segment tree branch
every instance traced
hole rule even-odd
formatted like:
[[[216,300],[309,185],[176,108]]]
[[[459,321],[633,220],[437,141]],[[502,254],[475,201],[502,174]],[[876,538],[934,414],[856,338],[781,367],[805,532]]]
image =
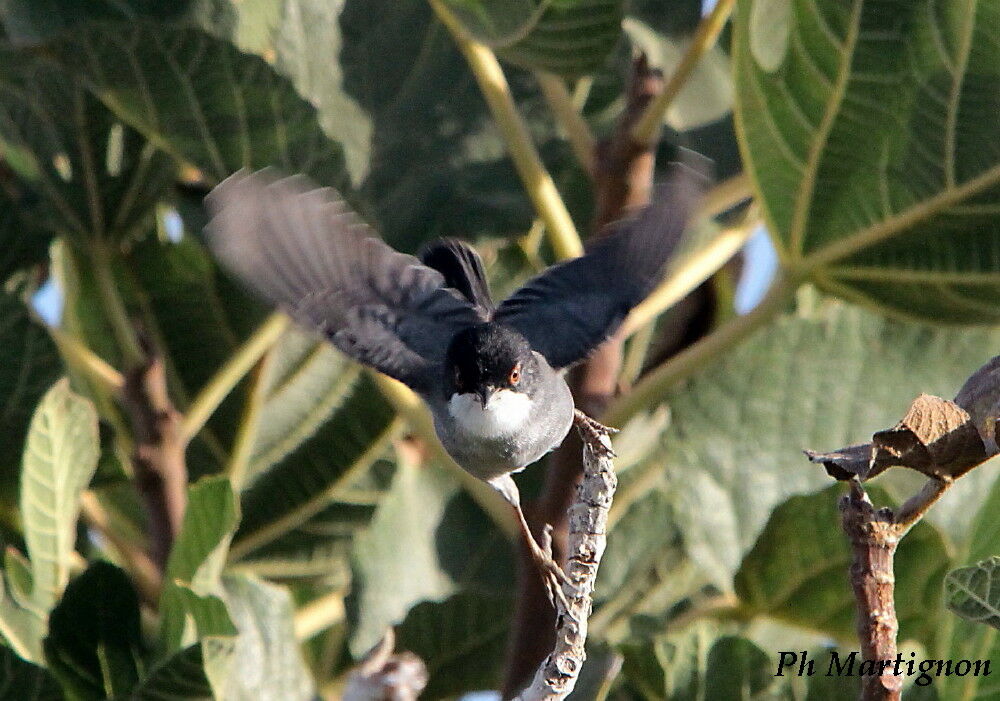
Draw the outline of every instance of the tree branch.
[[[569,581],[562,585],[563,599],[556,598],[557,609],[555,642],[551,652],[538,668],[530,686],[517,697],[521,701],[552,701],[565,698],[572,692],[586,657],[585,648],[595,582],[606,544],[607,519],[617,483],[612,460],[613,454],[607,430],[588,425],[580,428],[583,438],[583,480],[576,488],[576,499],[569,511],[568,554],[566,572]]]
[[[851,480],[850,493],[841,500],[842,526],[850,541],[852,550],[852,561],[850,575],[857,608],[857,628],[864,660],[895,661],[897,653],[896,640],[898,625],[894,604],[894,580],[893,559],[899,540],[899,529],[890,509],[875,510],[859,480]],[[903,678],[894,674],[892,665],[882,665],[881,674],[864,676],[862,683],[861,701],[900,701]]]
[[[140,366],[126,373],[122,396],[122,401],[131,423],[134,437],[134,459],[136,487],[146,506],[150,527],[150,536],[153,560],[162,571],[165,567],[173,541],[180,530],[186,505],[187,473],[185,458],[185,442],[181,428],[181,417],[169,398],[164,360],[150,353]]]

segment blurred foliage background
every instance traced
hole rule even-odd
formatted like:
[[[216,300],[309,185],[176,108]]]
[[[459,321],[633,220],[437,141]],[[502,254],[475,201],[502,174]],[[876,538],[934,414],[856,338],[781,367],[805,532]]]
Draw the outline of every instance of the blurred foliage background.
[[[949,397],[1000,345],[1000,3],[947,0],[724,0],[711,10],[688,0],[7,0],[0,4],[0,533],[5,548],[0,591],[0,697],[5,698],[337,698],[352,667],[388,629],[429,668],[428,700],[501,687],[515,601],[516,560],[506,516],[494,498],[443,460],[415,399],[264,310],[219,273],[200,241],[205,191],[237,168],[275,165],[340,189],[391,245],[409,252],[436,235],[476,241],[499,295],[574,249],[594,216],[593,143],[611,134],[626,105],[630,65],[639,51],[667,77],[666,98],[646,110],[631,137],[668,159],[677,143],[713,159],[717,181],[660,290],[629,319],[618,392],[601,418],[623,429],[615,441],[621,484],[595,600],[590,652],[576,698],[846,698],[851,679],[773,677],[778,651],[854,645],[847,546],[838,528],[837,487],[799,452],[857,443],[896,421],[919,391]],[[1000,658],[996,634],[947,612],[941,584],[947,570],[994,555],[1000,487],[990,463],[963,479],[899,547],[896,576],[901,648],[937,658]],[[763,226],[777,254],[779,268],[764,300],[742,317],[732,310],[744,241]],[[144,467],[169,442],[187,473],[186,511],[157,513]],[[1000,698],[995,681],[968,678],[935,683],[937,699]],[[874,495],[891,505],[916,490],[916,476],[886,473]],[[544,463],[520,477],[527,495],[540,491]],[[167,399],[143,383],[162,368]],[[60,308],[39,319],[40,289]],[[156,528],[174,524],[168,557]]]

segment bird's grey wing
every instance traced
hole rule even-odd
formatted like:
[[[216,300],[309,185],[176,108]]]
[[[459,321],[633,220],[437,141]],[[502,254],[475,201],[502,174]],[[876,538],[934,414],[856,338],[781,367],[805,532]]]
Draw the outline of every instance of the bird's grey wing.
[[[256,294],[290,314],[296,321],[327,336],[333,344],[350,356],[426,394],[440,382],[447,345],[456,331],[481,321],[474,307],[454,291],[446,288],[443,275],[385,244],[354,214],[338,193],[330,188],[317,188],[303,176],[282,177],[271,168],[253,173],[239,171],[212,190],[205,201],[212,217],[206,228],[206,242],[222,264]]]
[[[617,222],[580,257],[553,266],[532,280],[499,305],[493,318],[518,330],[554,368],[563,368],[583,359],[616,330],[630,310],[645,298],[661,278],[664,265],[672,254],[707,180],[704,174],[684,164],[673,163],[664,183],[656,188],[651,204],[634,217]]]

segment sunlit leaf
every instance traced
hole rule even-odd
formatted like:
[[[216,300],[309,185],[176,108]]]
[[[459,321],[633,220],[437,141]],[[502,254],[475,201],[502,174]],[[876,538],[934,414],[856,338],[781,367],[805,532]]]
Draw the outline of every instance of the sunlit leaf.
[[[745,159],[784,262],[794,271],[811,275],[819,285],[835,294],[907,316],[946,322],[997,323],[1000,311],[1000,143],[996,138],[996,115],[1000,107],[1000,70],[995,37],[1000,30],[1000,12],[994,3],[980,3],[949,13],[932,0],[887,5],[876,0],[783,2],[755,0],[737,5],[733,43],[737,96],[736,113]]]
[[[61,380],[45,395],[32,420],[24,452],[24,463],[21,475],[21,511],[33,581],[32,600],[39,609],[47,612],[54,605],[69,580],[72,555],[74,551],[81,493],[88,484],[96,468],[98,453],[97,416],[91,401],[72,393],[67,380]]]

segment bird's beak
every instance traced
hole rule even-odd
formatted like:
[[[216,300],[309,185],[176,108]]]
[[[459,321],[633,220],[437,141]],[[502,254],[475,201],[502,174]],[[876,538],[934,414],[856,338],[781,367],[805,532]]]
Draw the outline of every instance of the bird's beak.
[[[484,409],[486,408],[490,399],[493,395],[495,391],[495,388],[488,386],[482,387],[477,391],[477,394],[481,400],[481,404]]]

